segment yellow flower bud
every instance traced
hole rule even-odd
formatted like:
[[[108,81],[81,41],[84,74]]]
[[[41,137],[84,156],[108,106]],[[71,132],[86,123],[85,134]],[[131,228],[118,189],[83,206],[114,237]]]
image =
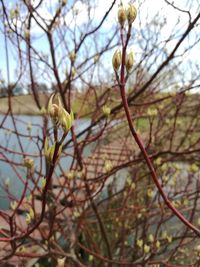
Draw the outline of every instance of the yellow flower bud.
[[[47,160],[48,159],[50,161],[54,160],[53,159],[54,154],[55,150],[55,143],[51,146],[49,146],[47,137],[46,136],[44,147],[44,154]]]
[[[147,191],[147,195],[149,198],[153,198],[154,193],[152,189],[150,187]]]
[[[26,223],[29,225],[30,224],[32,219],[31,218],[30,214],[28,212],[26,215]]]
[[[57,259],[57,266],[60,267],[64,267],[65,263],[65,259],[67,258],[63,257],[65,258],[61,258]]]
[[[74,78],[74,77],[76,74],[76,70],[73,66],[71,73],[72,78]]]
[[[110,172],[113,168],[113,166],[111,162],[112,161],[107,160],[105,163],[104,168],[106,172]]]
[[[131,51],[127,56],[126,54],[126,59],[125,64],[127,72],[130,72],[133,66],[134,60],[133,52]]]
[[[41,179],[41,186],[43,190],[46,185],[46,179],[47,178],[43,177]]]
[[[148,115],[154,117],[152,116],[157,116],[158,112],[157,109],[153,108],[149,108],[147,111],[147,113]]]
[[[34,165],[34,163],[33,159],[32,159],[28,157],[27,156],[24,160],[24,166],[28,169],[32,169]]]
[[[15,210],[17,206],[17,202],[16,201],[12,201],[10,204],[10,206],[12,210]]]
[[[199,253],[200,253],[200,245],[198,245],[195,247],[195,251]]]
[[[15,11],[16,10],[12,9],[10,11],[10,19],[14,19],[15,17]]]
[[[94,260],[94,256],[93,255],[89,255],[89,260],[88,258],[89,262],[92,262]]]
[[[137,245],[140,249],[143,245],[143,240],[142,239],[138,239],[136,242]]]
[[[109,107],[105,105],[104,107],[103,105],[102,111],[103,109],[103,114],[107,117],[110,115],[111,111],[110,107]]]
[[[69,171],[65,173],[66,178],[70,179],[70,180],[75,178],[76,172],[73,170]]]
[[[100,57],[100,55],[98,54],[94,56],[94,63],[97,63],[99,61]]]
[[[149,246],[145,244],[144,247],[144,253],[147,253],[145,254],[149,253],[150,249],[150,246]]]
[[[121,27],[123,27],[125,23],[126,19],[126,12],[122,5],[121,5],[118,10],[118,21]]]
[[[10,178],[8,178],[10,177],[6,178],[5,182],[4,182],[6,187],[8,188],[10,185]]]
[[[172,241],[172,236],[167,236],[167,240],[170,244]]]
[[[62,127],[64,132],[68,132],[72,126],[74,119],[74,115],[72,110],[70,113],[70,115],[63,107],[60,111],[59,116],[59,121]]]
[[[75,52],[71,52],[69,55],[69,60],[70,58],[71,62],[74,62],[76,58],[76,56]]]
[[[62,0],[62,6],[65,6],[67,4],[67,0]]]
[[[156,248],[159,249],[160,249],[160,241],[158,239],[156,242]]]
[[[130,187],[133,191],[134,189],[135,191],[136,185],[133,181],[130,186]]]
[[[149,242],[153,243],[154,241],[154,237],[151,233],[148,238],[149,240]]]
[[[194,163],[189,166],[189,170],[194,173],[198,171],[199,169],[199,167]]]
[[[24,33],[24,37],[27,41],[30,37],[30,31],[27,29],[25,29]]]
[[[126,180],[127,184],[130,186],[132,184],[132,180],[130,176],[128,176]]]
[[[112,64],[115,71],[118,71],[121,65],[121,60],[122,58],[121,53],[119,49],[117,49],[114,54],[112,60]]]
[[[134,21],[137,15],[137,11],[136,7],[132,4],[129,4],[129,6],[126,11],[126,14],[129,25],[131,25]]]

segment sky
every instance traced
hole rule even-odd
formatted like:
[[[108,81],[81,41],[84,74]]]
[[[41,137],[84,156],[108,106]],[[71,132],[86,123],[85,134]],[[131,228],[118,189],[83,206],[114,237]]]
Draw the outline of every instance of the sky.
[[[146,0],[144,4],[138,4],[145,1],[137,0],[136,1],[132,1],[138,9],[138,18],[134,23],[135,28],[146,24],[154,18],[158,12],[162,16],[166,16],[168,19],[162,30],[162,38],[165,39],[170,34],[176,23],[178,18],[180,19],[180,30],[184,29],[187,24],[188,17],[186,13],[178,12],[180,11],[175,10],[163,0]],[[95,20],[96,22],[100,21],[105,12],[110,7],[112,0],[81,0],[69,0],[66,6],[70,8],[69,9],[64,19],[66,24],[73,28],[73,24],[72,20],[74,11],[78,12],[77,19],[77,24],[81,27],[83,24],[88,22],[87,9],[87,1],[93,6],[92,13],[95,13]],[[44,3],[39,10],[39,14],[47,19],[51,19],[54,12],[58,4],[58,0],[45,0]],[[37,38],[37,42],[36,47],[44,52],[48,51],[48,46],[44,38],[40,28],[36,24],[32,26],[31,34]],[[117,1],[106,22],[103,26],[105,30],[111,29],[113,24],[117,23],[117,11],[121,0],[117,0]],[[11,47],[9,50],[9,56],[11,80],[14,80],[15,76],[15,70],[17,66]],[[5,52],[1,55],[0,68],[3,77],[6,81],[6,69]],[[193,17],[200,10],[198,0],[194,0],[192,6],[188,7]],[[195,59],[198,52],[200,48],[199,45],[189,54],[186,56],[190,59]],[[185,7],[186,0],[176,0],[175,3],[178,8],[184,9]],[[2,33],[0,33],[0,51],[5,51],[4,37]],[[16,5],[17,0],[9,1],[6,0],[7,6],[10,9]],[[173,46],[177,40],[175,40],[167,45],[166,50],[170,51]],[[132,47],[136,53],[136,57],[141,52],[138,47]],[[110,57],[107,57],[108,62],[105,64],[110,64],[112,55],[110,53]],[[124,0],[122,1],[125,7],[130,1],[128,0]],[[36,6],[39,0],[32,0]],[[73,11],[70,7],[73,5]],[[136,36],[137,38],[141,38],[140,36]]]

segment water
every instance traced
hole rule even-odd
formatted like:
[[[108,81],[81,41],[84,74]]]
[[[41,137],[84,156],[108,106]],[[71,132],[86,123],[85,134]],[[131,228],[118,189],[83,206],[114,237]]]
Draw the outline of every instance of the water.
[[[7,163],[6,160],[13,162],[17,164],[23,162],[23,155],[18,153],[22,151],[27,154],[34,159],[34,165],[36,171],[44,173],[45,169],[45,163],[44,158],[40,161],[39,151],[42,152],[42,135],[44,122],[43,117],[39,116],[29,116],[19,115],[14,117],[15,127],[14,125],[12,117],[8,116],[3,124],[2,128],[0,130],[0,198],[0,209],[7,209],[9,206],[9,202],[7,197],[7,193],[5,193],[6,183],[10,182],[9,189],[15,197],[19,197],[23,190],[23,184],[17,176],[17,173],[22,176],[22,179],[25,180],[26,172],[26,168],[13,164]],[[90,120],[77,120],[75,123],[76,127],[75,128],[77,132],[81,131],[89,125]],[[71,164],[72,158],[68,157],[63,157],[60,162],[62,167],[67,170]],[[88,145],[84,152],[90,154],[91,149]],[[4,116],[0,115],[0,124],[2,123]],[[19,134],[19,141],[15,132],[16,130]],[[66,140],[70,138],[70,133],[66,139]],[[59,169],[54,170],[58,173]],[[51,128],[52,124],[47,127]],[[67,150],[70,152],[70,149]]]

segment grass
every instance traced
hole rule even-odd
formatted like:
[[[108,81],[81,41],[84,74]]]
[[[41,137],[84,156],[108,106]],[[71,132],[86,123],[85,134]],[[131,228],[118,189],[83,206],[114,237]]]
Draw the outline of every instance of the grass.
[[[23,95],[19,96],[12,96],[11,99],[12,110],[13,114],[22,115],[36,115],[40,114],[40,111],[37,106],[34,99],[33,95]],[[82,98],[78,97],[72,101],[72,109],[74,113],[82,112],[81,113],[85,118],[85,114],[89,114],[91,112],[92,106],[88,104],[87,100],[82,106]],[[4,98],[0,98],[0,114],[5,114],[8,110],[8,98],[6,97],[2,97]],[[42,107],[46,107],[49,97],[49,95],[45,94],[39,94],[39,98],[41,106]]]
[[[35,115],[39,114],[39,110],[35,103],[34,99],[32,95],[24,95],[20,96],[13,96],[11,97],[12,111],[14,114],[25,115]],[[8,98],[6,97],[2,98],[0,98],[0,114],[4,114],[7,112],[8,108]],[[42,108],[43,106],[45,107],[48,100],[48,96],[44,94],[40,94],[39,97]]]

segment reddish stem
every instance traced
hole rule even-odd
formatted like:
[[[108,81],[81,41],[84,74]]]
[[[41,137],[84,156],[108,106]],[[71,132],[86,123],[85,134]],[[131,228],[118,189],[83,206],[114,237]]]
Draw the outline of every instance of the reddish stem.
[[[159,192],[163,199],[166,204],[179,219],[197,235],[200,237],[200,231],[183,216],[172,204],[165,193],[159,181],[156,173],[151,160],[143,144],[135,130],[132,121],[129,108],[125,90],[125,65],[126,49],[126,45],[125,45],[122,50],[122,63],[121,68],[120,83],[119,83],[122,101],[129,127],[130,130],[137,144],[138,145],[143,156],[149,169],[154,182]]]

